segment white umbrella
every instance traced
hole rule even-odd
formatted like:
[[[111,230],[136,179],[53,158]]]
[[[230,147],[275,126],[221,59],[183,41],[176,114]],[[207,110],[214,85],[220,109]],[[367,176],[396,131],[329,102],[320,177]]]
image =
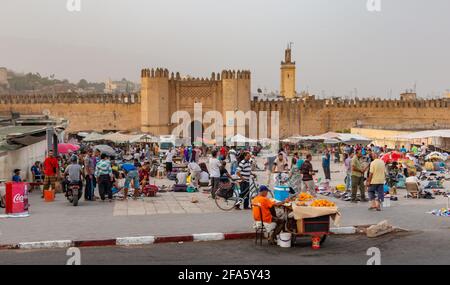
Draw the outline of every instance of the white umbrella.
[[[111,147],[107,145],[98,145],[94,147],[94,150],[98,150],[99,151],[103,154],[103,153],[109,156],[117,156],[117,154],[115,150]]]
[[[104,135],[100,134],[93,132],[95,133],[91,133],[86,136],[83,140],[85,142],[91,142],[100,141],[104,139]]]
[[[90,133],[84,132],[78,132],[77,135],[81,137],[87,137],[89,134]]]

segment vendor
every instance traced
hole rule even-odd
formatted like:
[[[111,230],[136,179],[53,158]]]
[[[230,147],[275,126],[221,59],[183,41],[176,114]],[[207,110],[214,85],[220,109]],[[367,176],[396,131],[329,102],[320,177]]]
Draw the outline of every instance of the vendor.
[[[134,184],[134,198],[136,199],[139,195],[139,191],[140,185],[138,169],[134,164],[128,163],[126,163],[121,166],[122,171],[123,170],[126,175],[124,189],[124,195],[123,199],[127,201],[128,195],[128,190],[130,186],[132,180]]]
[[[253,209],[253,217],[255,222],[263,222],[264,226],[269,233],[272,232],[269,238],[269,242],[272,244],[276,244],[275,238],[282,230],[284,228],[285,222],[284,220],[279,218],[274,215],[273,207],[280,206],[286,202],[281,202],[277,203],[267,197],[269,189],[264,184],[259,187],[258,195],[252,200]]]
[[[405,183],[408,184],[416,184],[417,186],[418,191],[419,189],[419,194],[423,192],[424,191],[424,187],[425,186],[421,185],[419,178],[416,176],[416,172],[414,170],[410,170],[409,172],[409,176],[406,179]]]

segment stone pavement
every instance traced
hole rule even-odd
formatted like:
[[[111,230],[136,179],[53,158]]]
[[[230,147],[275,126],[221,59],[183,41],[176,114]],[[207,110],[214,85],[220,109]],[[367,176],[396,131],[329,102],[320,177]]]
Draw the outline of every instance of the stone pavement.
[[[136,200],[129,199],[126,201],[116,201],[114,205],[113,216],[125,216],[146,215],[169,214],[196,214],[218,212],[222,211],[216,206],[211,198],[209,198],[209,195],[201,192],[193,193],[180,193],[168,192],[166,193],[160,193],[155,197],[147,197]],[[191,203],[193,199],[199,201],[195,203]]]
[[[30,217],[24,218],[0,218],[0,244],[34,241],[51,240],[73,240],[104,239],[120,237],[157,235],[182,235],[198,233],[235,232],[246,232],[251,231],[252,218],[250,211],[237,211],[225,212],[218,209],[212,199],[202,192],[192,193],[176,193],[168,192],[140,200],[116,201],[112,203],[104,202],[86,202],[81,200],[78,207],[72,207],[60,193],[54,202],[46,203],[41,200],[39,193],[33,193],[30,197]],[[443,196],[432,200],[407,200],[403,198],[405,190],[399,190],[399,201],[391,203],[391,207],[379,212],[367,211],[368,203],[353,204],[339,200],[333,199],[341,209],[342,217],[341,226],[345,226],[377,223],[387,218],[393,225],[412,230],[429,231],[440,229],[450,229],[450,219],[446,217],[436,217],[424,212],[446,206],[446,200]],[[342,164],[332,164],[332,184],[342,183],[344,175]],[[259,182],[268,179],[263,172],[257,172]],[[319,161],[314,161],[315,168],[319,170],[319,177],[323,176]],[[166,180],[156,180],[158,185],[169,185],[173,183]],[[199,203],[191,203],[192,197],[196,197]]]

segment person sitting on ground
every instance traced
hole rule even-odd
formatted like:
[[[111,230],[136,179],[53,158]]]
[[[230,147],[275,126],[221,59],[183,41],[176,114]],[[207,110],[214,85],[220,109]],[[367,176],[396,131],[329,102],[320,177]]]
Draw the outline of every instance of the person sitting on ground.
[[[145,162],[143,166],[139,169],[139,177],[140,183],[142,187],[142,190],[149,181],[150,171],[150,164],[149,162]]]
[[[201,171],[199,181],[200,186],[203,187],[209,186],[210,179],[210,175],[206,165],[206,163],[200,163],[199,165],[201,169]]]
[[[195,161],[191,161],[188,165],[188,169],[190,173],[190,186],[194,187],[194,188],[198,189],[199,183],[199,177],[201,172],[201,168],[200,167]]]
[[[19,169],[15,169],[12,177],[12,181],[15,182],[22,182],[22,179],[20,175],[21,170]]]
[[[112,188],[113,195],[123,190],[125,185],[125,176],[124,172],[120,171],[119,172],[118,177],[119,178],[115,179],[113,190]]]
[[[253,208],[252,207],[253,216],[255,223],[262,222],[267,231],[271,233],[269,237],[269,242],[272,244],[276,244],[275,240],[277,235],[281,232],[284,227],[285,221],[277,217],[274,213],[273,207],[281,206],[285,201],[277,203],[267,197],[269,190],[266,185],[261,185],[258,190],[258,195],[251,201]]]
[[[413,170],[412,169],[409,173],[409,176],[406,178],[405,183],[406,184],[411,184],[409,183],[416,184],[417,186],[418,191],[419,189],[419,194],[423,193],[424,191],[424,187],[425,186],[421,185],[419,178],[416,176],[416,172]]]

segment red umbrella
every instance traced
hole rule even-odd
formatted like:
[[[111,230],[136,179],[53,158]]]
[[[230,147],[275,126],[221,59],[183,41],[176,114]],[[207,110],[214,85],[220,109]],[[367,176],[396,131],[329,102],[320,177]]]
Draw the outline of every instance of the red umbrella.
[[[58,144],[58,153],[62,154],[66,154],[70,152],[74,152],[79,150],[80,148],[80,146],[72,144],[66,143],[62,143]]]

